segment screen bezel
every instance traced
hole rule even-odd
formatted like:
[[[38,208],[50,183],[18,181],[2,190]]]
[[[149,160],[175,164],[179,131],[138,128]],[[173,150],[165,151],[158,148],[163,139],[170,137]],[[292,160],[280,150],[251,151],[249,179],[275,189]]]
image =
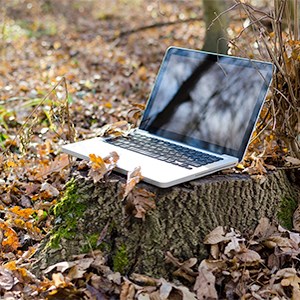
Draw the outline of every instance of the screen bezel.
[[[175,47],[168,48],[164,57],[153,88],[147,103],[139,128],[155,135],[179,142],[182,140],[183,136],[174,132],[163,130],[147,124],[150,113],[156,96],[165,74],[170,59],[172,55],[176,55],[200,59],[210,60],[215,62],[221,59],[223,63],[255,68],[258,72],[262,71],[266,72],[261,90],[257,99],[251,116],[249,121],[241,144],[239,149],[233,149],[217,145],[201,140],[190,137],[189,136],[188,141],[185,137],[185,143],[190,146],[200,149],[211,151],[212,148],[214,153],[225,154],[236,157],[241,161],[243,157],[254,129],[267,94],[268,89],[271,83],[272,79],[274,65],[269,62],[260,61],[214,53]],[[156,131],[159,129],[158,134]]]

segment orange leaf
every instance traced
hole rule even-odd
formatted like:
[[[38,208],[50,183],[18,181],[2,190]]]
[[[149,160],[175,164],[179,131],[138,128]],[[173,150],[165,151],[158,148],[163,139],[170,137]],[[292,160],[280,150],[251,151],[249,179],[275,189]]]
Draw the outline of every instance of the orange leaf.
[[[4,237],[2,241],[2,246],[5,248],[9,248],[6,250],[13,250],[11,251],[17,250],[17,249],[20,245],[17,233],[14,230],[4,223],[0,222],[0,230],[1,228],[4,232],[5,239]]]
[[[31,208],[27,208],[23,209],[18,206],[15,206],[9,209],[9,210],[15,214],[21,217],[26,219],[30,219],[32,215],[32,214],[36,212],[37,211]]]
[[[119,158],[118,154],[115,152],[111,152],[109,155],[102,159],[100,156],[93,154],[89,154],[91,168],[88,174],[93,179],[94,183],[98,182],[100,180],[108,173],[114,169]]]

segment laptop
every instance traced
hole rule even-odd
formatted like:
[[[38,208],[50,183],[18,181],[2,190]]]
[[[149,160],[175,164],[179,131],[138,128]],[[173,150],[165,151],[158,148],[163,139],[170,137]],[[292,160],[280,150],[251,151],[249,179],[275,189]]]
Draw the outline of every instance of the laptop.
[[[175,47],[170,47],[166,52],[164,57],[140,124],[128,137],[108,138],[98,137],[62,146],[64,152],[82,159],[89,159],[89,154],[95,154],[104,157],[113,152],[117,152],[119,156],[116,171],[125,174],[139,166],[144,181],[159,187],[165,188],[213,173],[217,171],[232,167],[242,160],[246,150],[269,88],[272,79],[273,67],[272,63]]]

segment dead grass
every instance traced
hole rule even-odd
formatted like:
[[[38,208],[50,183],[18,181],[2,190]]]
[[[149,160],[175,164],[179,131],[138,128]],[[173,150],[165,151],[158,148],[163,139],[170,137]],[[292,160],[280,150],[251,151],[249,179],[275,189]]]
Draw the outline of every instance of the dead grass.
[[[272,9],[268,10],[259,9],[244,1],[236,0],[233,8],[238,8],[245,17],[247,25],[239,32],[235,38],[230,41],[234,51],[240,51],[239,40],[247,34],[254,37],[255,50],[251,52],[255,58],[264,58],[272,61],[276,67],[274,74],[272,88],[272,95],[267,103],[268,109],[262,128],[267,129],[269,135],[273,135],[277,145],[289,155],[300,158],[300,53],[299,28],[299,1],[295,0],[274,0],[272,4]]]

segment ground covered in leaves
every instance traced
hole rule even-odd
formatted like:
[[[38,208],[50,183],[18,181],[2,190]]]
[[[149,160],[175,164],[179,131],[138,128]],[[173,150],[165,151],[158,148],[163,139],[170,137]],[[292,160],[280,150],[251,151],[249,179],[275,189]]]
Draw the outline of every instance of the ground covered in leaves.
[[[262,220],[252,236],[243,237],[233,229],[218,228],[207,236],[205,242],[210,248],[211,257],[201,262],[194,258],[181,263],[168,252],[166,261],[178,267],[178,281],[171,283],[163,279],[150,278],[140,274],[133,274],[128,278],[110,269],[101,251],[79,255],[69,262],[62,262],[48,268],[40,278],[30,272],[32,257],[41,241],[51,230],[53,222],[53,209],[70,177],[71,163],[68,157],[60,152],[60,145],[69,141],[90,137],[110,130],[129,129],[127,122],[136,125],[154,81],[165,49],[171,45],[201,49],[206,28],[202,20],[203,12],[199,1],[127,1],[123,0],[109,1],[53,1],[2,0],[0,8],[0,150],[0,240],[1,244],[0,299],[218,299],[300,299],[299,254],[300,234],[291,232]],[[249,172],[264,173],[268,166],[253,152],[248,168]],[[231,35],[242,31],[244,19],[233,22],[230,28]],[[99,130],[103,125],[118,122],[116,127],[109,125]],[[90,175],[97,168],[95,164],[91,166]]]

